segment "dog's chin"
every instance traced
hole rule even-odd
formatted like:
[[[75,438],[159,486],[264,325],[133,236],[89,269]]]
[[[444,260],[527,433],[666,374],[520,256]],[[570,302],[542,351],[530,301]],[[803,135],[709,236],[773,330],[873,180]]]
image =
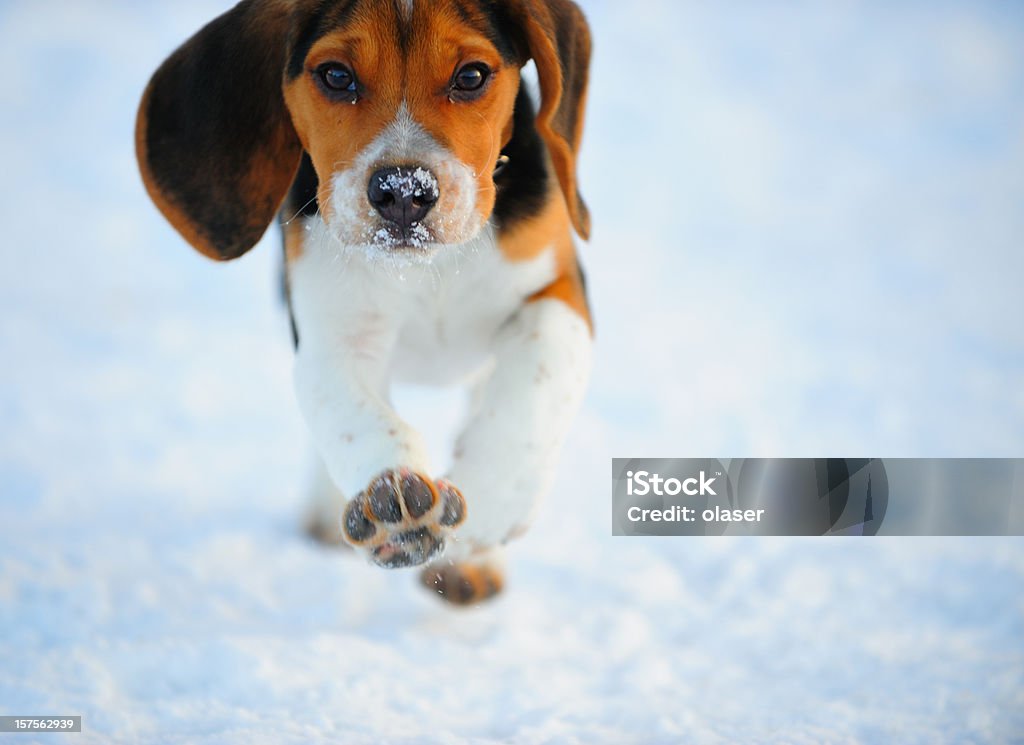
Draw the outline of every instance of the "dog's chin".
[[[391,223],[376,225],[369,233],[369,244],[374,248],[381,250],[390,250],[415,253],[433,251],[441,245],[434,231],[424,223],[413,223],[407,230]]]

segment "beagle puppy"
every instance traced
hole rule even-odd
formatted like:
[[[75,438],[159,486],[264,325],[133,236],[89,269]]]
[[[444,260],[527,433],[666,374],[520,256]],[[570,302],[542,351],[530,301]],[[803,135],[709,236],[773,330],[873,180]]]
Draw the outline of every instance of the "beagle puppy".
[[[585,390],[590,365],[591,323],[572,232],[588,238],[590,217],[578,191],[576,171],[587,85],[591,38],[583,14],[571,0],[245,0],[201,29],[162,64],[145,90],[137,117],[136,146],[143,181],[158,209],[193,247],[214,260],[232,260],[254,247],[278,213],[284,232],[285,278],[296,351],[294,378],[298,401],[324,467],[312,528],[322,536],[340,537],[383,568],[422,566],[422,582],[448,601],[464,605],[490,597],[503,587],[502,546],[525,531],[552,480],[559,450]],[[433,472],[421,436],[397,415],[389,400],[389,385],[396,380],[433,384],[469,383],[474,403],[445,475]],[[536,108],[521,81],[521,67],[534,60],[540,89]]]

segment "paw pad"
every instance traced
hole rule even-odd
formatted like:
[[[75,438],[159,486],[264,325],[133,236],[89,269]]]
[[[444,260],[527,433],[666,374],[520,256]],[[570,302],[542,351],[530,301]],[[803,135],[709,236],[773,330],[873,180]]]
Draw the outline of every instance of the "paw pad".
[[[388,470],[372,481],[368,487],[348,503],[342,517],[342,531],[348,542],[367,551],[371,560],[380,566],[394,568],[422,564],[439,557],[445,546],[445,540],[465,518],[466,508],[465,501],[458,489],[446,481],[435,482],[408,469]]]

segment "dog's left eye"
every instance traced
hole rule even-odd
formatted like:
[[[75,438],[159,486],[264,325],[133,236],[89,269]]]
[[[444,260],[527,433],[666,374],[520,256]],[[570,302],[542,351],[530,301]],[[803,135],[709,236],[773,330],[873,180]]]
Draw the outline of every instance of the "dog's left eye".
[[[490,67],[477,61],[461,67],[453,76],[450,88],[452,97],[461,100],[470,100],[480,95],[486,82],[491,73]]]
[[[343,64],[330,62],[319,66],[316,71],[317,76],[329,94],[338,96],[348,99],[353,99],[357,92],[357,83],[353,72]]]

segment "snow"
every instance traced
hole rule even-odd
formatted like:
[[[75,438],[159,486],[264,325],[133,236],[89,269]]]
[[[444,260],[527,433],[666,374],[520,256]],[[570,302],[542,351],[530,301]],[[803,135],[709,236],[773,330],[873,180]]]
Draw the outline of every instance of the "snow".
[[[387,187],[386,191],[399,194],[401,196],[422,196],[427,193],[436,195],[438,188],[437,180],[431,172],[421,167],[417,167],[410,172],[406,172],[400,169],[387,175],[382,181],[382,185]]]
[[[569,442],[557,483],[534,528],[510,553],[509,591],[494,604],[464,611],[450,610],[416,586],[415,572],[388,573],[308,542],[299,532],[308,447],[291,391],[288,324],[277,300],[277,234],[234,264],[213,264],[185,247],[144,196],[131,149],[134,109],[147,77],[174,46],[231,3],[197,0],[172,4],[38,0],[0,4],[0,151],[4,165],[4,265],[0,284],[0,714],[82,714],[81,743],[1014,742],[1024,737],[1024,548],[1022,539],[647,539],[610,537],[610,457],[759,455],[1020,456],[1024,449],[1024,251],[1024,96],[1024,15],[1017,6],[856,3],[718,6],[661,0],[587,3],[597,49],[580,180],[594,216],[594,240],[582,249],[596,316],[596,366],[589,396]],[[449,421],[453,399],[408,389],[400,399],[415,421]]]

